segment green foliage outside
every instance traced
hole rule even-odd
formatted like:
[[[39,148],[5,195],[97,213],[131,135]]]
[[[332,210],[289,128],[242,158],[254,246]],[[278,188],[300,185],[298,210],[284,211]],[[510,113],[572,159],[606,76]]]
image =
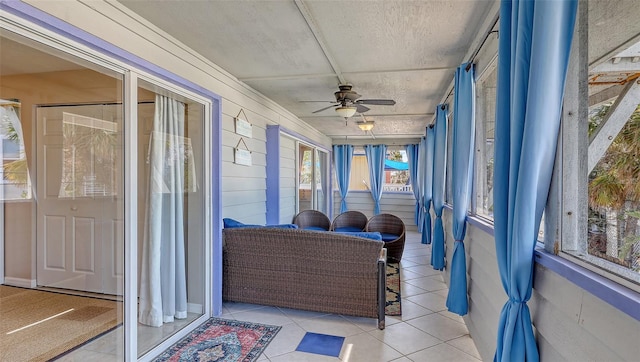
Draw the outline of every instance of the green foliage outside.
[[[28,167],[26,157],[22,157],[22,158],[8,162],[2,164],[4,178],[17,186],[24,187],[28,187]],[[19,145],[22,142],[12,122],[7,120],[0,124],[0,128],[3,135],[5,135],[7,139],[14,142]],[[22,196],[23,198],[27,196],[26,191],[22,191]]]
[[[607,257],[602,254],[607,252],[607,243],[614,242],[606,239],[606,235],[611,239],[612,234],[618,241],[618,255],[607,255],[613,258],[613,262],[619,263],[636,271],[640,271],[640,236],[638,224],[640,216],[640,105],[626,123],[589,176],[589,252],[598,256]],[[595,133],[611,108],[611,104],[605,104],[591,112],[589,123],[589,136]],[[617,216],[617,230],[606,230],[612,226],[606,224],[606,214]]]

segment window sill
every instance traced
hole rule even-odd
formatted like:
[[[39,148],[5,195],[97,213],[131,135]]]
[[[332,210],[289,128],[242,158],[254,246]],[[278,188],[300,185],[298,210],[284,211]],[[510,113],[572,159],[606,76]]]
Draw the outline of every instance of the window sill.
[[[491,220],[476,216],[472,216],[468,215],[466,219],[469,224],[473,226],[477,227],[486,233],[494,237],[494,228],[493,221]]]
[[[623,312],[636,320],[640,321],[640,293],[626,287],[608,278],[579,265],[575,262],[567,258],[551,254],[545,251],[543,246],[540,242],[534,253],[535,262],[556,273],[578,286]],[[493,223],[488,220],[473,216],[467,216],[467,222],[471,225],[478,228],[494,238],[494,230]]]
[[[639,321],[640,321],[640,294],[596,273],[578,265],[568,259],[546,252],[541,246],[535,249],[535,262],[557,273],[576,285],[582,288],[628,315]]]

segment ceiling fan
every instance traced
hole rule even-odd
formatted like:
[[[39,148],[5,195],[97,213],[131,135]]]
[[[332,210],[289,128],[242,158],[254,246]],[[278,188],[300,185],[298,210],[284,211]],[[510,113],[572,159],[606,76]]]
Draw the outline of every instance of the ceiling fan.
[[[335,104],[320,109],[311,113],[317,113],[336,107],[335,110],[340,116],[346,119],[352,116],[356,113],[363,113],[371,109],[363,105],[383,105],[392,106],[396,104],[395,100],[387,99],[358,99],[362,96],[354,91],[351,84],[341,84],[338,91],[334,93],[336,101],[327,101]]]

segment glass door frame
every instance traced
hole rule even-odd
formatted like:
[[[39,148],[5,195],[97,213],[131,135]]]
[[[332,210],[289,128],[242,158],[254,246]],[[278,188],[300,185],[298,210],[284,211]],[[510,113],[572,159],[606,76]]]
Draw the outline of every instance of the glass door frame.
[[[319,148],[315,148],[314,153],[314,197],[315,201],[314,206],[318,211],[319,207],[317,197],[317,185],[316,181],[320,179],[321,180],[321,186],[324,185],[326,189],[322,189],[324,196],[324,204],[323,206],[324,210],[320,209],[324,213],[329,216],[330,212],[330,194],[331,187],[330,182],[330,165],[329,152],[325,150]],[[320,162],[320,154],[324,154],[325,159],[324,168],[324,178],[323,175],[323,171],[316,166],[322,167],[322,164],[318,162]],[[319,175],[315,174],[317,171]]]
[[[210,100],[167,82],[153,75],[133,70],[129,72],[130,84],[125,81],[126,87],[129,93],[125,92],[125,99],[129,94],[132,98],[128,103],[132,109],[128,110],[134,118],[128,118],[138,120],[138,102],[137,93],[140,83],[152,84],[170,92],[186,97],[203,105],[205,118],[203,122],[204,133],[203,146],[203,161],[205,169],[209,169],[213,159],[212,148],[212,112],[213,106]],[[212,299],[212,283],[213,275],[212,268],[212,251],[215,247],[210,243],[204,242],[204,264],[207,268],[204,273],[205,298],[203,314],[192,322],[188,326],[177,332],[136,359],[140,361],[147,361],[151,360],[192,331],[197,326],[201,324],[214,315],[220,315],[222,312],[215,314],[215,303]],[[125,136],[125,147],[129,147],[125,161],[125,174],[130,176],[124,180],[130,185],[138,184],[139,167],[138,162],[139,130],[137,122],[128,122],[128,131]],[[131,264],[125,264],[133,268],[128,272],[133,272],[137,275],[138,248],[138,230],[136,222],[124,229],[132,234],[125,236],[125,250],[135,251],[136,255]],[[138,188],[130,188],[130,194],[125,193],[125,215],[131,215],[137,222],[138,209]],[[125,343],[136,341],[136,355],[138,334],[137,327],[137,303],[130,299],[130,315],[133,320],[129,322],[129,333],[134,338],[125,338]],[[212,205],[205,204],[204,213],[204,221],[203,240],[213,240],[212,225]],[[203,183],[209,187],[203,187],[205,200],[211,200],[214,192],[211,172],[203,172]],[[135,289],[129,292],[135,292],[136,302],[138,295],[138,287],[136,278]],[[133,278],[125,278],[133,287],[134,282]],[[130,138],[126,137],[129,133]]]
[[[146,361],[187,334],[208,317],[222,314],[222,257],[221,210],[221,97],[179,76],[161,68],[32,6],[21,2],[4,2],[0,24],[1,28],[86,61],[108,68],[124,75],[123,105],[124,119],[123,133],[125,155],[123,169],[125,185],[137,185],[137,87],[139,78],[187,96],[205,105],[205,138],[204,143],[205,197],[212,202],[205,205],[204,239],[210,241],[205,245],[207,267],[205,281],[205,313],[190,325],[172,336],[138,359],[137,354],[137,263],[138,256],[137,243],[137,187],[125,187],[124,196],[124,333],[123,360],[128,361]],[[4,261],[0,265],[2,269],[4,274]]]
[[[329,151],[316,145],[296,139],[296,165],[297,169],[296,188],[298,191],[296,194],[296,204],[297,212],[300,212],[300,184],[300,177],[302,169],[301,148],[304,147],[308,149],[311,153],[311,174],[310,176],[311,180],[310,185],[311,203],[310,208],[314,210],[318,210],[318,206],[316,194],[317,190],[316,180],[318,171],[322,177],[322,172],[317,169],[318,154],[322,153],[326,155],[325,174],[325,184],[329,190],[322,190],[325,192],[324,209],[327,216],[330,216],[330,196],[331,184],[329,183],[330,167],[331,163],[329,159],[330,153]]]

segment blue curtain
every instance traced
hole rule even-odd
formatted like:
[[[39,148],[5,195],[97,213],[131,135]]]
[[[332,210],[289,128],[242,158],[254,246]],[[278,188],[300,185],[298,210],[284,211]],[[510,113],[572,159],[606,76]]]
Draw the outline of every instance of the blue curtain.
[[[384,161],[386,157],[386,145],[365,145],[364,148],[369,169],[370,181],[370,191],[375,204],[374,209],[374,215],[380,214],[380,202],[384,181]]]
[[[346,199],[348,192],[350,181],[350,171],[354,148],[353,145],[333,145],[334,163],[337,182],[341,198],[341,205],[340,212],[347,212],[347,208]]]
[[[494,222],[497,259],[502,283],[508,298],[501,312],[498,330],[495,361],[539,361],[539,355],[532,329],[530,312],[526,303],[531,298],[534,260],[533,255],[541,218],[547,199],[556,149],[565,79],[577,7],[577,0],[558,0],[554,1],[502,1],[500,11],[500,32],[495,134],[494,193]]]
[[[414,196],[416,200],[415,211],[414,217],[416,225],[419,225],[420,213],[422,206],[422,201],[420,195],[420,183],[418,180],[418,161],[420,149],[420,144],[410,144],[406,146],[406,154],[407,154],[410,179]]]
[[[424,150],[424,160],[420,162],[424,165],[424,173],[422,181],[423,197],[423,205],[424,211],[421,242],[423,244],[431,244],[432,240],[431,211],[430,213],[433,195],[433,161],[435,142],[435,131],[432,125],[426,128],[426,137],[423,138]]]
[[[442,215],[444,204],[445,185],[447,128],[447,121],[448,105],[443,104],[438,105],[436,113],[434,155],[433,161],[434,165],[433,170],[433,205],[436,218],[433,233],[431,264],[435,270],[443,270],[445,262],[444,247],[444,231],[442,219]]]
[[[453,224],[454,250],[450,270],[450,277],[449,290],[446,305],[449,311],[461,315],[467,314],[468,310],[466,256],[464,242],[466,230],[466,218],[472,190],[475,129],[475,67],[470,63],[464,63],[456,70],[455,77],[452,165],[453,199]]]

